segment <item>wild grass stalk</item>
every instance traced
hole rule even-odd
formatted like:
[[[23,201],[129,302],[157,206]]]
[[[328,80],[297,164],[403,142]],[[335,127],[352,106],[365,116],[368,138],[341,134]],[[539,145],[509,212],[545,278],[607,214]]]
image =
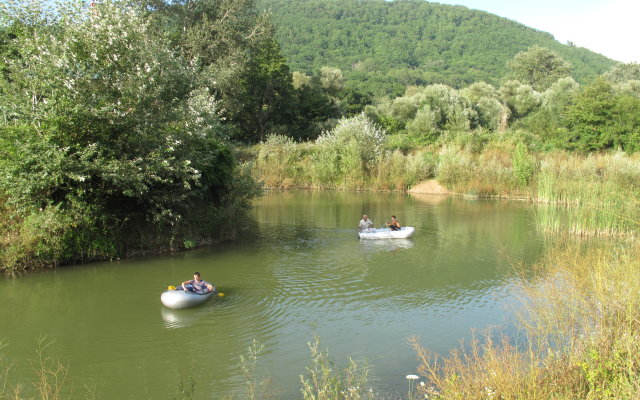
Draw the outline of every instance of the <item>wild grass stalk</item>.
[[[23,400],[54,400],[69,399],[73,398],[73,393],[71,384],[67,379],[68,367],[58,361],[47,355],[48,349],[52,342],[48,341],[45,337],[37,338],[35,351],[37,356],[33,363],[33,378],[27,383],[13,380],[11,365],[7,365],[5,359],[0,356],[0,399]],[[93,398],[93,394],[90,389],[85,387],[87,391],[82,398]],[[4,350],[6,346],[0,342],[0,351]]]
[[[291,138],[280,135],[270,135],[265,142],[260,145],[255,161],[254,176],[268,187],[273,188],[286,188],[296,187],[303,184],[311,179],[302,162],[308,155],[308,145],[294,142]]]
[[[254,339],[252,343],[249,347],[246,353],[240,356],[242,372],[245,380],[245,388],[246,390],[244,398],[248,400],[268,399],[277,398],[274,393],[271,392],[272,389],[270,377],[259,379],[255,374],[256,366],[260,356],[264,349],[264,345],[260,344]]]
[[[320,339],[316,336],[313,341],[308,344],[311,352],[311,359],[306,374],[300,376],[302,397],[305,400],[351,400],[374,399],[375,395],[372,389],[367,387],[367,383],[368,367],[350,359],[348,365],[341,369],[336,369],[335,365],[329,357],[328,352],[320,350]]]
[[[584,244],[564,246],[552,252],[539,266],[535,279],[522,279],[522,291],[526,294],[521,313],[521,327],[528,337],[525,344],[514,345],[512,340],[505,338],[495,344],[492,335],[487,335],[483,341],[474,340],[464,349],[459,349],[444,357],[438,357],[413,340],[420,362],[419,373],[427,378],[429,383],[419,389],[424,397],[431,399],[612,399],[635,399],[640,397],[640,337],[637,333],[640,326],[640,277],[637,273],[640,267],[640,246],[633,244],[629,246],[615,244],[583,246]]]

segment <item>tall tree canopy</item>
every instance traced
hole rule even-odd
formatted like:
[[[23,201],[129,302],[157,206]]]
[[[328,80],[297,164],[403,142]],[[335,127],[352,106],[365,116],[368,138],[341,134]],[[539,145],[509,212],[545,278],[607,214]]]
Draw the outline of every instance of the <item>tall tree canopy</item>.
[[[510,71],[508,77],[532,86],[534,90],[541,91],[545,90],[559,79],[570,76],[572,67],[555,52],[543,47],[535,45],[530,48],[526,51],[518,53],[508,64]]]
[[[159,31],[168,31],[175,48],[198,69],[198,85],[209,88],[219,101],[225,118],[235,126],[234,138],[250,142],[262,140],[270,129],[284,122],[286,109],[291,106],[293,93],[292,78],[287,64],[274,37],[274,31],[268,13],[256,11],[254,0],[136,0],[143,10],[149,13]]]
[[[52,12],[34,6],[33,2],[19,0],[2,8],[3,29],[16,33],[9,37],[12,53],[5,61],[5,70],[0,80],[0,107],[2,120],[0,142],[0,194],[18,225],[4,229],[24,229],[29,225],[40,242],[50,242],[45,247],[57,251],[48,258],[66,262],[77,258],[110,257],[122,254],[131,237],[152,230],[149,236],[168,240],[186,229],[196,236],[207,235],[198,224],[210,224],[222,215],[220,208],[233,208],[230,203],[251,193],[234,191],[235,162],[224,141],[226,129],[221,122],[220,104],[214,99],[215,90],[201,84],[208,81],[199,79],[200,66],[176,52],[140,12],[121,1],[104,1],[88,6],[81,3],[68,3]]]

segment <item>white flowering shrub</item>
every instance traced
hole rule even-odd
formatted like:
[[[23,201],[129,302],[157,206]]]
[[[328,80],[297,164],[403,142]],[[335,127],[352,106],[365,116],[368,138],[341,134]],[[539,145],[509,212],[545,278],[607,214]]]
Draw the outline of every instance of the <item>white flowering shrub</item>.
[[[228,149],[221,143],[226,134],[220,122],[218,105],[207,88],[195,88],[195,66],[178,56],[165,39],[151,28],[144,16],[123,1],[109,0],[92,3],[73,1],[58,4],[53,12],[38,2],[27,0],[9,0],[0,7],[0,24],[16,34],[9,44],[14,51],[4,60],[4,73],[0,78],[0,107],[3,135],[0,140],[2,154],[0,192],[18,215],[26,215],[44,207],[57,206],[56,216],[68,211],[101,217],[103,232],[112,232],[111,223],[121,229],[129,224],[150,223],[156,227],[180,225],[195,206],[211,210],[220,207],[231,187],[234,162]],[[113,234],[102,236],[113,241]],[[76,229],[79,235],[84,231],[81,227]]]

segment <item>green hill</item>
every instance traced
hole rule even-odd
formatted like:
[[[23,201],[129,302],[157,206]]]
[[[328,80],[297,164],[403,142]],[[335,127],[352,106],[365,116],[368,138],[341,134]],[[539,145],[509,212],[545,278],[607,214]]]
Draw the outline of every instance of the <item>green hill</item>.
[[[442,83],[461,88],[473,82],[482,81],[497,85],[507,72],[506,63],[516,54],[534,45],[542,46],[553,50],[573,66],[573,77],[580,82],[590,77],[604,72],[617,62],[584,48],[559,43],[552,35],[486,12],[466,8],[422,1],[346,0],[258,0],[258,8],[272,11],[273,22],[277,29],[277,37],[292,70],[311,74],[326,66],[341,68],[349,86],[359,90],[369,90],[377,94],[399,94],[408,85],[420,85]]]

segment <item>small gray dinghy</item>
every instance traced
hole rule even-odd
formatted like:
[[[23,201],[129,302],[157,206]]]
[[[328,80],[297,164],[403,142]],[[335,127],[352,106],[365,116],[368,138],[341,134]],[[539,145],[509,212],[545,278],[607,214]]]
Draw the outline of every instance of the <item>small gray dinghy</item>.
[[[392,230],[388,228],[383,228],[379,229],[373,228],[365,229],[359,232],[358,235],[360,239],[403,239],[411,237],[414,233],[415,230],[414,227],[401,227],[401,229],[396,231]]]
[[[165,290],[161,295],[161,301],[163,305],[172,309],[180,309],[194,307],[205,302],[216,294],[215,290],[210,292],[199,294],[201,293],[196,293],[185,291],[181,289],[173,289]]]

